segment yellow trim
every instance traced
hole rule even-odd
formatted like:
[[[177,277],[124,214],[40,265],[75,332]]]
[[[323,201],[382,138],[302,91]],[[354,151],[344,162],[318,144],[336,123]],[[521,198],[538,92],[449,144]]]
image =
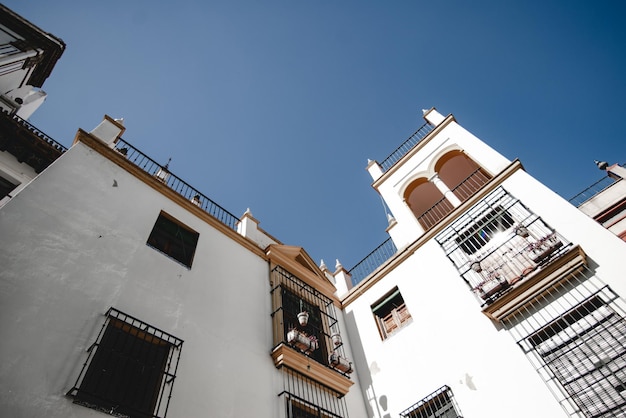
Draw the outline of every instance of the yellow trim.
[[[161,182],[125,158],[122,154],[111,148],[105,143],[79,128],[74,140],[74,144],[80,142],[89,147],[134,176],[181,207],[186,209],[197,217],[243,246],[260,257],[266,259],[264,251],[251,241],[216,219],[208,213]]]
[[[275,365],[278,368],[286,366],[338,392],[343,396],[347,394],[350,387],[355,383],[340,373],[323,365],[301,353],[283,344],[278,345],[271,354]]]
[[[272,244],[266,248],[266,254],[270,262],[270,270],[273,270],[274,266],[278,265],[285,269],[307,284],[320,292],[332,300],[337,306],[340,303],[335,295],[336,289],[319,267],[315,264],[302,247]],[[304,261],[307,265],[303,265],[300,260]]]
[[[416,154],[420,150],[446,127],[451,123],[456,121],[453,115],[450,114],[438,125],[421,140],[391,167],[380,177],[373,182],[372,185],[377,191],[380,185],[385,181],[403,165],[402,161],[406,161]]]

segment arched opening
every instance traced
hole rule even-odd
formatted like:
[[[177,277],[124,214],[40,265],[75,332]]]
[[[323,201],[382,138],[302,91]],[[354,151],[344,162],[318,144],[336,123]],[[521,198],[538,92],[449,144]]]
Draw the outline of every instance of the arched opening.
[[[484,185],[492,177],[467,155],[460,151],[452,151],[447,153],[440,158],[435,166],[435,170],[440,178],[455,195],[460,201],[465,201]]]
[[[454,207],[443,195],[439,189],[425,178],[421,178],[412,182],[407,188],[404,195],[404,199],[421,225],[426,231],[434,225],[441,219],[447,215]]]

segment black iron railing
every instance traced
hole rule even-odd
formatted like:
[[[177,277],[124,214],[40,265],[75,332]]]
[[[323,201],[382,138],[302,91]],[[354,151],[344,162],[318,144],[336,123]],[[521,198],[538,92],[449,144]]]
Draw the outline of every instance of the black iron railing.
[[[153,160],[133,146],[127,141],[122,138],[116,143],[115,149],[138,167],[179,194],[193,203],[230,228],[236,230],[239,218],[219,205],[208,197],[169,171],[168,164],[162,165]]]
[[[348,272],[351,276],[351,280],[353,287],[359,283],[375,270],[392,256],[396,253],[397,249],[391,238],[388,238],[354,266]]]
[[[573,197],[568,200],[573,206],[579,207],[583,204],[611,186],[619,180],[608,176],[605,176],[588,187]]]
[[[433,130],[434,127],[427,122],[423,125],[395,150],[386,158],[384,159],[380,165],[383,171],[386,171],[411,150],[420,141]]]
[[[11,118],[20,124],[33,133],[39,138],[43,141],[47,143],[62,153],[64,153],[68,149],[56,141],[48,135],[43,132],[26,120],[14,114],[9,116]]]

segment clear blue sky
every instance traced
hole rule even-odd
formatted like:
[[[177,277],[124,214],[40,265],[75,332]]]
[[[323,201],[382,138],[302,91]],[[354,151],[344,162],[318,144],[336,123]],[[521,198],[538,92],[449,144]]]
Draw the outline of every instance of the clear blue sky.
[[[385,213],[365,167],[368,158],[381,161],[422,124],[421,109],[435,107],[443,114],[453,113],[460,123],[510,159],[520,158],[527,171],[568,199],[603,175],[593,164],[593,159],[626,162],[626,139],[623,122],[626,111],[626,1],[484,1],[480,0],[310,1],[126,1],[10,0],[5,4],[37,25],[63,39],[68,48],[43,88],[50,96],[30,121],[61,143],[70,145],[78,127],[91,131],[105,114],[125,118],[125,139],[163,164],[172,156],[171,170],[238,216],[249,206],[263,228],[287,244],[303,246],[318,263],[322,257],[332,269],[336,257],[349,269],[387,237]]]

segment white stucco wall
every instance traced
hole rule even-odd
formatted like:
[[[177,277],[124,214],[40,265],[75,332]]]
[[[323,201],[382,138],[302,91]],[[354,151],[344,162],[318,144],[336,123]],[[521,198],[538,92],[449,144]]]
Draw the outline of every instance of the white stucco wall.
[[[87,408],[72,404],[64,395],[73,385],[86,358],[85,350],[93,343],[104,319],[103,315],[111,306],[185,340],[168,417],[279,417],[285,411],[277,396],[282,389],[282,378],[270,356],[272,341],[269,270],[267,262],[86,146],[79,142],[0,210],[0,333],[4,338],[0,348],[3,364],[0,368],[0,417],[85,417],[102,415]],[[189,269],[145,244],[161,209],[200,234],[193,265]],[[348,403],[361,403],[359,390],[347,395]]]
[[[369,402],[371,417],[393,417],[443,385],[451,386],[464,417],[563,417],[567,416],[511,335],[481,313],[479,303],[434,239],[418,249],[405,261],[367,290],[354,289],[360,296],[346,307],[346,314],[350,338],[360,341],[355,352],[358,370],[369,370],[368,379],[361,378],[362,390]],[[591,267],[596,276],[623,297],[626,293],[626,282],[622,279],[623,261],[626,257],[626,244],[525,172],[520,170],[504,181],[503,187],[572,243],[581,245],[589,258]],[[449,149],[462,149],[475,161],[495,176],[510,164],[508,160],[456,123],[451,123],[417,153],[394,171],[378,188],[397,221],[390,234],[400,249],[414,242],[423,232],[406,203],[402,201],[404,187],[417,177],[430,177],[435,160]],[[383,341],[379,334],[371,306],[397,285],[414,321]]]

